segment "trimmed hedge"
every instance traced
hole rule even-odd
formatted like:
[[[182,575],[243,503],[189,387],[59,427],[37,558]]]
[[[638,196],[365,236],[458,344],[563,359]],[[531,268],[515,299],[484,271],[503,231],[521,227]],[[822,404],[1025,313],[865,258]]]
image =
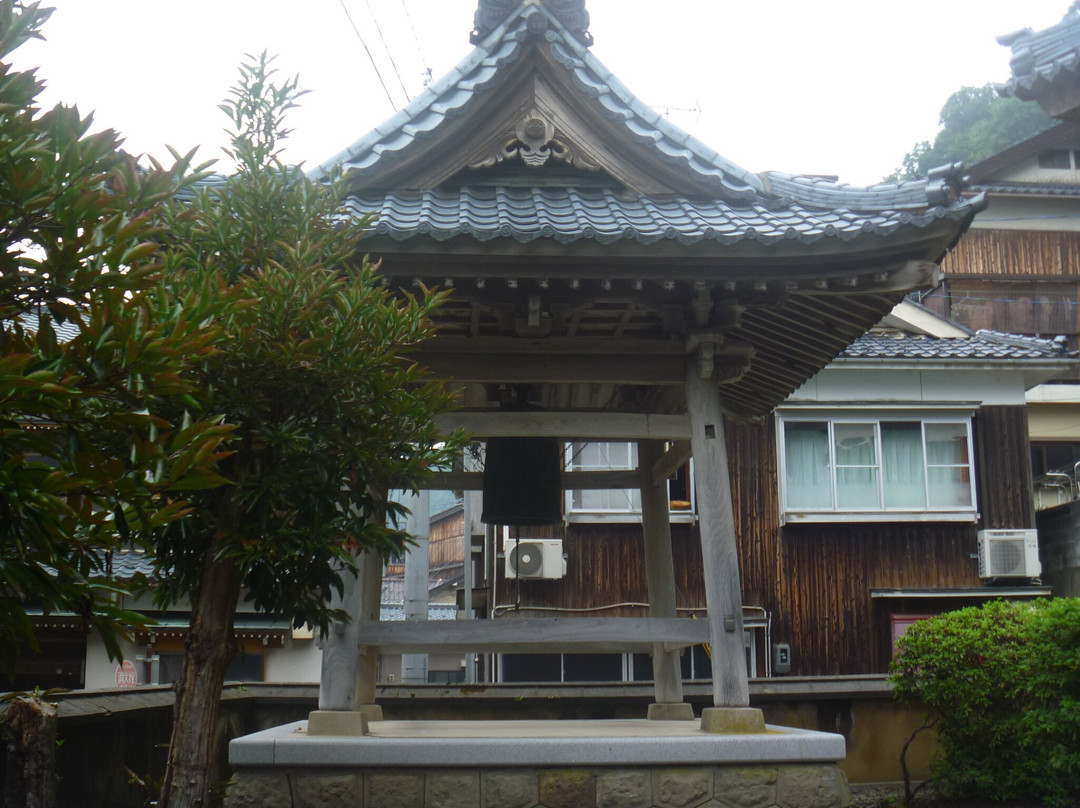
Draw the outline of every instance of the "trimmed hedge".
[[[1041,799],[1047,804],[1061,805],[1080,794],[1080,598],[1018,602],[999,601],[958,611],[914,624],[898,642],[898,653],[889,670],[895,698],[904,703],[923,702],[939,737],[940,753],[931,766],[936,789],[944,795],[994,800]]]

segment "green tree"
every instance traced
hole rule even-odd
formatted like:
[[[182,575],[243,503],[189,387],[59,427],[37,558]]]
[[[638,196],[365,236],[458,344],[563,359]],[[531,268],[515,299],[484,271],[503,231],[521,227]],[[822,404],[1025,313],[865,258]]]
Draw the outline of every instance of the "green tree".
[[[1052,126],[1055,122],[1047,117],[1037,105],[999,96],[990,84],[982,87],[963,87],[952,95],[941,109],[939,121],[942,127],[932,143],[927,141],[918,142],[905,157],[890,179],[910,179],[926,176],[929,169],[955,162],[963,162],[969,165],[979,162],[1010,146]]]
[[[193,495],[194,514],[164,529],[157,550],[160,604],[190,599],[191,621],[174,714],[174,728],[160,804],[164,808],[206,805],[217,708],[226,667],[239,650],[233,632],[234,611],[242,592],[261,610],[326,632],[332,620],[345,617],[330,609],[330,596],[355,569],[354,552],[402,551],[406,534],[387,526],[384,512],[400,518],[402,509],[384,501],[387,489],[412,489],[429,470],[446,464],[462,448],[456,437],[445,443],[435,431],[432,416],[452,403],[452,396],[407,358],[407,349],[432,335],[431,313],[444,296],[423,290],[415,297],[397,297],[379,282],[374,265],[361,257],[359,241],[367,224],[340,215],[343,185],[314,183],[278,158],[283,116],[299,95],[295,79],[275,85],[265,55],[242,67],[240,81],[222,108],[232,121],[232,145],[226,152],[239,169],[179,203],[165,226],[168,233],[167,277],[177,298],[211,285],[229,300],[214,353],[201,362],[195,374],[203,406],[237,428],[231,454],[219,467],[232,485]]]
[[[898,643],[899,652],[889,670],[895,698],[905,703],[922,703],[937,734],[941,751],[932,768],[934,786],[947,796],[1000,800],[1041,798],[1048,804],[1074,804],[1080,793],[1080,599],[1057,599],[1023,603],[999,601],[954,612],[914,624]]]
[[[112,130],[90,134],[91,118],[61,105],[42,113],[35,104],[41,87],[33,72],[16,71],[4,60],[0,64],[0,344],[0,655],[10,662],[21,646],[35,645],[27,607],[75,613],[100,630],[111,655],[118,656],[117,633],[138,616],[118,610],[116,594],[122,590],[106,576],[109,551],[121,543],[143,540],[148,532],[185,513],[182,490],[221,482],[211,467],[225,429],[208,422],[192,422],[182,410],[192,386],[183,376],[191,358],[210,348],[213,335],[201,322],[212,314],[212,305],[189,299],[185,310],[163,306],[156,294],[160,271],[153,221],[176,193],[171,171],[139,172]],[[34,36],[50,14],[38,5],[1,0],[0,5],[0,60]],[[176,414],[175,422],[162,417],[166,410]]]

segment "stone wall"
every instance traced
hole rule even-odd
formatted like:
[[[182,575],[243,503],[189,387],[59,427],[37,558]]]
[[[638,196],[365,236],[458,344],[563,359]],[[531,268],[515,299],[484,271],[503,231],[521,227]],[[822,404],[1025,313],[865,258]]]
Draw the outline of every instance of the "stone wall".
[[[850,792],[845,777],[835,764],[734,765],[685,767],[607,767],[515,769],[366,769],[360,772],[337,769],[266,770],[255,767],[239,769],[229,791],[224,808],[844,808],[850,804]]]

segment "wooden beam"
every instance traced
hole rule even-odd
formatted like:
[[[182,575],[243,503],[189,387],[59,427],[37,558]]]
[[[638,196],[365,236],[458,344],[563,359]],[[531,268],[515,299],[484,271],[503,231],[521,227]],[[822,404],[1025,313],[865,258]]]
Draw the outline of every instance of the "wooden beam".
[[[650,472],[651,481],[653,486],[661,486],[677,470],[688,462],[692,456],[692,444],[688,439],[674,444],[652,465]]]
[[[636,470],[621,470],[617,471],[562,472],[561,483],[563,490],[604,490],[638,488],[641,484],[641,473]],[[478,491],[483,490],[483,472],[439,472],[417,485],[420,490],[445,490]]]
[[[436,424],[440,432],[445,434],[458,428],[477,438],[512,437],[555,437],[570,440],[637,440],[641,439],[684,440],[690,437],[690,423],[687,415],[593,412],[512,412],[494,410],[490,411],[459,411],[442,414],[436,417]]]
[[[657,644],[670,648],[686,647],[710,641],[708,621],[677,618],[562,618],[508,618],[472,621],[400,621],[364,622],[359,624],[359,642],[362,647],[380,652],[475,653],[538,653],[571,652],[606,653],[627,651],[648,652]]]
[[[428,370],[431,377],[462,382],[521,384],[534,383],[577,383],[582,382],[651,385],[673,385],[682,383],[681,364],[673,361],[671,356],[594,355],[532,354],[479,353],[455,355],[420,351],[410,357]]]

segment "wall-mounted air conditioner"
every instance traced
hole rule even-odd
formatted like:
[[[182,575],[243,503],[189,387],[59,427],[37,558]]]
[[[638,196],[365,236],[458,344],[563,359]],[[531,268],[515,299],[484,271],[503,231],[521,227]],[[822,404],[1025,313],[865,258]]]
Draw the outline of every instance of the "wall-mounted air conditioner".
[[[505,562],[505,574],[508,579],[520,578],[525,579],[556,579],[564,577],[566,573],[566,563],[563,557],[562,541],[557,539],[522,539],[504,538],[503,547]]]
[[[1037,531],[1033,529],[1018,529],[1014,530],[983,530],[978,532],[979,558],[979,573],[981,578],[1034,578],[1041,575],[1041,565],[1039,560]]]

